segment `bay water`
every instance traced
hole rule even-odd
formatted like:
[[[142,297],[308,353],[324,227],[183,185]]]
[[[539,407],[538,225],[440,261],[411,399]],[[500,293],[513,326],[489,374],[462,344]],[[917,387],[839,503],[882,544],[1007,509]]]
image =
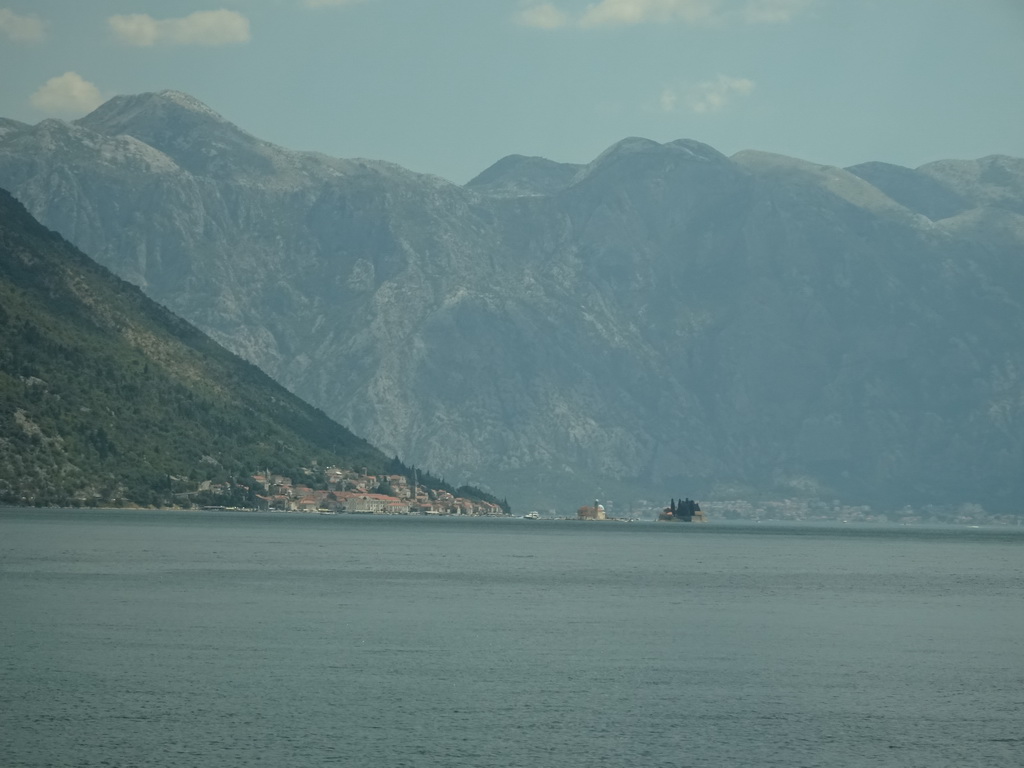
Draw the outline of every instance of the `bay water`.
[[[1021,529],[635,523],[204,512],[0,509],[0,765],[9,767],[76,766],[406,766],[420,768],[535,766],[842,766],[1024,766],[1024,534]]]

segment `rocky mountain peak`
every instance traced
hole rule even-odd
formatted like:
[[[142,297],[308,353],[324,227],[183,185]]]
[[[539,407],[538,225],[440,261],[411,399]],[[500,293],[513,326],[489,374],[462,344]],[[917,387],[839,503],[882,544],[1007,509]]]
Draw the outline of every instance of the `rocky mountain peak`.
[[[7,118],[0,118],[0,139],[9,134],[21,131],[28,128],[28,124],[15,120]]]
[[[520,155],[509,155],[498,161],[467,183],[467,188],[493,195],[508,197],[542,195],[551,194],[567,186],[582,166],[574,164],[556,162],[540,157],[531,157]]]
[[[714,160],[726,161],[725,156],[708,146],[694,140],[682,139],[663,144],[649,139],[638,137],[630,137],[617,142],[604,151],[580,172],[580,176],[584,177],[623,162],[635,163],[647,161],[668,162],[684,160],[688,161],[697,160],[707,161]]]
[[[147,126],[173,118],[180,120],[190,120],[193,126],[207,128],[216,123],[231,125],[222,116],[199,100],[180,91],[165,90],[160,92],[118,96],[112,98],[89,114],[75,122],[97,132],[111,134],[130,133],[134,131],[145,130]]]
[[[236,178],[271,172],[274,166],[270,158],[277,148],[252,136],[228,121],[197,99],[178,91],[166,90],[161,92],[114,97],[88,115],[75,121],[76,125],[94,132],[111,136],[129,135],[168,155],[181,167],[195,174]]]
[[[794,191],[800,190],[800,195],[804,197],[812,190],[827,192],[855,206],[889,217],[913,219],[917,214],[888,195],[884,189],[877,187],[856,173],[835,166],[825,165],[770,152],[744,150],[733,155],[731,160],[755,176],[769,182],[773,188]]]
[[[58,153],[65,151],[80,142],[83,134],[88,133],[72,124],[56,118],[47,118],[32,126],[26,126],[24,130],[11,131],[4,135],[5,145],[15,150],[20,146],[43,147],[46,151]]]
[[[636,184],[646,180],[659,179],[667,182],[674,179],[694,181],[723,173],[730,176],[736,172],[726,157],[712,148],[694,140],[682,139],[663,144],[645,138],[631,137],[615,143],[578,172],[573,181],[574,185],[590,186],[597,182],[601,185],[620,183]]]
[[[917,171],[949,187],[954,187],[974,204],[983,206],[987,205],[1024,214],[1024,159],[998,155],[992,155],[975,160],[942,160],[920,166]]]
[[[198,113],[205,114],[223,122],[223,118],[214,110],[198,99],[186,93],[176,90],[170,89],[166,89],[155,94],[150,94],[153,98],[162,99]]]
[[[0,125],[0,153],[15,163],[28,164],[33,153],[42,150],[63,163],[74,164],[79,157],[98,157],[107,172],[116,175],[129,169],[133,172],[160,173],[175,173],[179,171],[178,165],[167,155],[134,137],[126,134],[108,135],[98,133],[75,123],[70,123],[54,118],[47,118],[34,125],[26,125],[4,132]],[[63,175],[70,181],[68,174]]]
[[[868,162],[849,167],[847,171],[861,178],[907,208],[925,216],[934,221],[938,221],[955,215],[970,207],[968,202],[949,185],[924,173],[901,166],[882,162]]]
[[[693,159],[710,162],[722,162],[727,161],[727,157],[719,151],[708,145],[698,141],[690,139],[679,139],[663,145],[662,146],[684,156],[687,156]]]

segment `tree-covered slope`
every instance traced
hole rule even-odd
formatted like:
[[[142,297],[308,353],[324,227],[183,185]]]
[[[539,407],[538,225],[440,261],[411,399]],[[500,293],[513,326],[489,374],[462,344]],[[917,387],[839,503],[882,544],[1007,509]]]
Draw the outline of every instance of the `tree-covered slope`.
[[[231,481],[265,468],[291,475],[311,464],[366,467],[373,471],[404,471],[376,449],[281,387],[252,365],[221,348],[200,331],[148,299],[139,289],[121,280],[35,221],[8,192],[0,190],[0,503],[57,504],[172,504],[175,493],[202,480]]]

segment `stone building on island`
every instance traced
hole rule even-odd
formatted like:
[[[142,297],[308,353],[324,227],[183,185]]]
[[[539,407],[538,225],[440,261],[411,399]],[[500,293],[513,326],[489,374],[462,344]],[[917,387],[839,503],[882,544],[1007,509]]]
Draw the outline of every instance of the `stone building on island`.
[[[578,519],[583,520],[603,520],[607,519],[604,507],[595,499],[594,506],[582,506],[577,510]]]

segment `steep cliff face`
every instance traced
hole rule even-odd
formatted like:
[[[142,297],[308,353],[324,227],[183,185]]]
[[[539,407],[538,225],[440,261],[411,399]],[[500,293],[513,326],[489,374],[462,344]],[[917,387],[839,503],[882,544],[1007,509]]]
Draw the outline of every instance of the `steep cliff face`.
[[[246,477],[268,469],[298,477],[303,466],[373,468],[371,472],[406,473],[409,471],[289,392],[260,370],[212,342],[209,337],[156,303],[35,221],[9,193],[0,189],[0,504],[59,506],[254,504]]]
[[[729,158],[698,142],[625,139],[584,167],[512,155],[462,187],[386,164],[286,151],[250,136],[186,95],[167,92],[115,99],[76,123],[2,124],[0,178],[39,219],[381,448],[457,481],[507,488],[515,504],[578,504],[579,493],[690,492],[812,493],[893,504],[951,499],[1010,507],[1024,497],[1024,200],[1020,160],[1005,158],[934,163],[915,171],[876,163],[844,170],[751,151]]]

